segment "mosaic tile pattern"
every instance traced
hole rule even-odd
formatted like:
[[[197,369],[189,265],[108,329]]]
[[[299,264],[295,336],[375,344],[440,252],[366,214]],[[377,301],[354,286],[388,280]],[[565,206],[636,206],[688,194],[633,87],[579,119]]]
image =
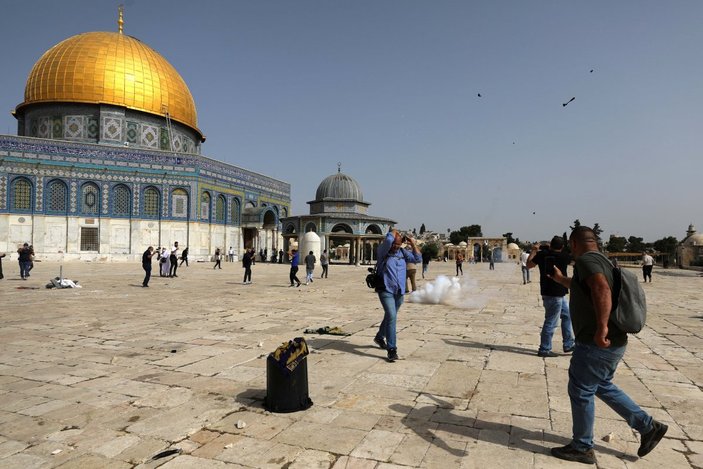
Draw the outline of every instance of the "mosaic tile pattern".
[[[64,116],[64,126],[65,132],[64,137],[70,139],[80,139],[85,138],[85,116]]]

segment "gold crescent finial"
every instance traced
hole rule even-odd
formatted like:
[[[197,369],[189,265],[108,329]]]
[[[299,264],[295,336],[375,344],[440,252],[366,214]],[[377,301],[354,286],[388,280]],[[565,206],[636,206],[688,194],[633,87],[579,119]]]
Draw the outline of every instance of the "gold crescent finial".
[[[123,17],[124,7],[121,3],[118,8],[119,15],[118,20],[118,31],[121,35],[123,32],[123,28],[124,22]]]

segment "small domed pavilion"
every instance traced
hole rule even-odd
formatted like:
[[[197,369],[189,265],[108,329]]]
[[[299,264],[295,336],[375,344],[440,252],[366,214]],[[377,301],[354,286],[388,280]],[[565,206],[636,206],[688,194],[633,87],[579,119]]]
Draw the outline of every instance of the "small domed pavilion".
[[[309,215],[293,216],[282,219],[284,245],[287,252],[291,242],[298,239],[301,233],[316,232],[321,239],[321,249],[328,249],[331,262],[356,264],[374,262],[376,248],[395,221],[387,218],[375,217],[368,214],[369,202],[364,201],[360,185],[354,178],[341,172],[341,163],[337,172],[325,178],[318,186],[314,200],[307,202],[310,206]]]

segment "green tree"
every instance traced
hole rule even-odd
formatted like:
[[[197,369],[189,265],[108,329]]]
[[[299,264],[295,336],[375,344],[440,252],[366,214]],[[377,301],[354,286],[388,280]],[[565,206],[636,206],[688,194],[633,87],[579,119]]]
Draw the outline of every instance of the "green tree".
[[[419,230],[420,235],[424,234],[426,230],[425,224],[423,223],[420,228],[420,232]]]
[[[510,232],[508,232],[503,234],[502,233],[502,237],[506,238],[506,242],[507,244],[514,243],[516,242],[512,235],[514,233]]]
[[[570,228],[572,231],[576,228],[582,225],[579,219],[577,219],[573,221],[574,225],[572,226],[570,226]]]
[[[467,242],[469,237],[482,237],[483,235],[481,230],[481,226],[475,224],[473,225],[460,227],[459,231],[452,231],[450,234],[450,242],[456,245],[463,241],[463,242]]]
[[[672,236],[669,236],[656,241],[653,244],[654,249],[666,255],[669,260],[675,256],[677,246],[679,245],[677,238]]]
[[[422,254],[429,253],[431,258],[435,258],[438,256],[439,252],[439,247],[437,243],[435,242],[427,242],[422,245],[421,250]]]
[[[606,248],[608,252],[624,252],[626,248],[627,244],[626,238],[621,236],[611,235]]]
[[[600,228],[599,223],[596,222],[593,226],[592,229],[597,238],[600,244],[601,235],[603,231],[601,227]]]
[[[628,236],[628,243],[626,248],[628,252],[634,253],[643,252],[645,249],[645,245],[642,237]]]

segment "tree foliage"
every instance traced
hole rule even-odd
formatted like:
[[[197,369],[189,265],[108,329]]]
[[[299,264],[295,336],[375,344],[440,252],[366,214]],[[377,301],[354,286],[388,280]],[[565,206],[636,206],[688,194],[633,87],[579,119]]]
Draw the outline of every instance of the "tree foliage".
[[[422,245],[421,250],[422,254],[429,253],[431,258],[435,258],[438,256],[439,252],[439,247],[437,243],[435,242],[427,242]]]
[[[628,242],[627,247],[627,252],[634,253],[643,252],[646,247],[642,237],[629,236],[627,242]]]
[[[611,235],[608,242],[606,249],[610,252],[614,253],[617,252],[624,252],[626,248],[627,244],[626,238],[621,236]]]
[[[658,251],[664,253],[671,254],[675,254],[678,245],[678,241],[676,237],[672,236],[669,236],[658,240],[653,243],[653,247]]]
[[[475,224],[473,225],[460,227],[459,231],[452,231],[450,234],[450,243],[457,245],[461,242],[467,242],[470,237],[481,237],[483,236],[480,225]]]

